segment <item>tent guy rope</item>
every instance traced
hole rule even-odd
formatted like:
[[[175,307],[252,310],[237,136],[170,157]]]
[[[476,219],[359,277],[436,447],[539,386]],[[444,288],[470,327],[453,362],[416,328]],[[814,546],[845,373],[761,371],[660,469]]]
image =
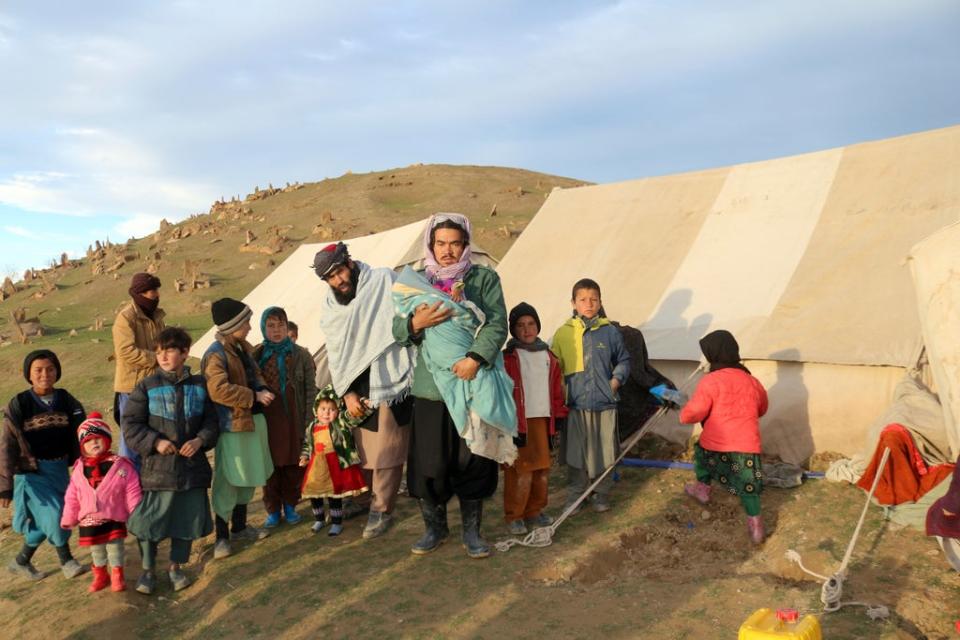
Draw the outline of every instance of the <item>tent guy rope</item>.
[[[641,428],[622,444],[620,454],[612,464],[586,488],[576,501],[569,505],[557,519],[550,525],[536,528],[523,538],[512,538],[495,543],[496,549],[501,552],[508,552],[513,546],[538,547],[545,547],[552,544],[553,537],[557,530],[564,521],[574,513],[583,502],[593,491],[616,467],[623,460],[627,454],[658,420],[668,412],[668,405],[663,405],[644,424]],[[686,378],[679,390],[685,390],[689,385],[692,379],[706,367],[706,363],[702,363]]]

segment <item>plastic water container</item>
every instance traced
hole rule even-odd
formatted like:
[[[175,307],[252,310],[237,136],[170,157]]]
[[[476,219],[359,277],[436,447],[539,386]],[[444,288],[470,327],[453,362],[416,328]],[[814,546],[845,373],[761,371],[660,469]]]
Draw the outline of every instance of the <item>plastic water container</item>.
[[[812,615],[808,615],[800,619],[799,612],[795,609],[779,609],[775,610],[764,608],[756,611],[740,626],[738,640],[822,640],[821,630],[818,619]]]

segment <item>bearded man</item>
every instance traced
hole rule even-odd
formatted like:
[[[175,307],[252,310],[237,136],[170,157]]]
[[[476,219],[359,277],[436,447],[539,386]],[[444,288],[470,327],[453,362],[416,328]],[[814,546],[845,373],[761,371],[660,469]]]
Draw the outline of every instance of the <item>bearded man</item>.
[[[386,532],[394,522],[392,516],[408,450],[409,428],[413,407],[411,391],[414,365],[413,349],[396,344],[393,335],[394,314],[391,292],[396,273],[387,268],[374,268],[351,258],[346,245],[339,243],[329,245],[316,254],[313,267],[317,275],[330,286],[319,325],[325,334],[329,370],[336,393],[344,399],[348,412],[358,417],[364,413],[364,404],[377,410],[353,431],[366,481],[371,491],[370,511],[363,538],[375,538]]]

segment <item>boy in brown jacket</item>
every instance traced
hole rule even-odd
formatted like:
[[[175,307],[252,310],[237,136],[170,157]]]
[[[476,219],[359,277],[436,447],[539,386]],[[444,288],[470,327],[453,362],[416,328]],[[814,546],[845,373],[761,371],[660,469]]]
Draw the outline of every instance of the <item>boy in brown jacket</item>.
[[[212,498],[216,529],[215,560],[232,554],[230,543],[231,531],[226,520],[231,519],[232,537],[258,540],[269,536],[269,531],[247,526],[247,508],[256,488],[264,486],[274,470],[269,448],[267,425],[262,408],[273,401],[274,396],[268,389],[252,355],[253,349],[246,339],[251,329],[251,309],[242,302],[227,297],[213,302],[212,315],[217,328],[216,340],[202,357],[201,368],[206,381],[208,395],[215,405],[221,434],[216,444]]]

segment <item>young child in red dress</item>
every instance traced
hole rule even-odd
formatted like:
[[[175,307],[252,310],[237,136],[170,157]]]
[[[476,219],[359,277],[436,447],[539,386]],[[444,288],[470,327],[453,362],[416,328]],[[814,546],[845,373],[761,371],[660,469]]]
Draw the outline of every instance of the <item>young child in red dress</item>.
[[[307,428],[299,463],[301,467],[306,467],[302,488],[302,496],[310,499],[315,522],[311,529],[313,533],[319,533],[325,524],[324,497],[329,501],[331,521],[328,536],[337,536],[343,531],[343,498],[360,494],[368,490],[363,478],[360,459],[355,446],[351,430],[365,420],[373,411],[368,407],[363,416],[353,417],[345,409],[342,399],[337,396],[331,384],[318,393],[314,406],[315,421]]]

